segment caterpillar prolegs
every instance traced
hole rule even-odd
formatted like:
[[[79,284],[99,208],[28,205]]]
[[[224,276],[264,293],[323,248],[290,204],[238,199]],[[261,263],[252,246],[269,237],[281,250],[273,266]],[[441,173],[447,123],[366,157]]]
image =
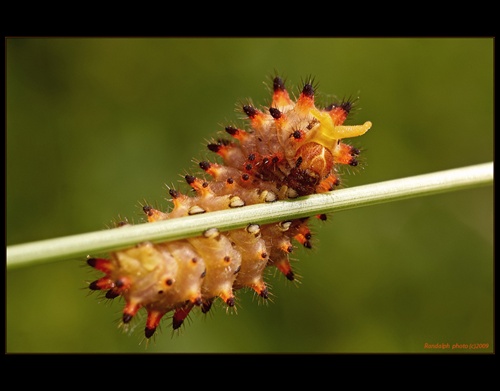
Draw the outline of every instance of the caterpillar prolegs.
[[[315,87],[310,79],[305,82],[296,101],[290,97],[283,79],[277,76],[272,81],[272,99],[269,105],[260,109],[249,104],[243,105],[242,110],[249,122],[247,130],[232,126],[225,127],[228,137],[218,139],[208,144],[208,149],[218,155],[218,159],[199,162],[200,176],[186,175],[185,180],[195,193],[188,196],[173,188],[168,191],[174,206],[168,213],[149,206],[142,207],[149,222],[175,218],[188,218],[192,215],[332,191],[340,185],[339,170],[340,165],[357,166],[360,151],[341,140],[362,135],[371,128],[371,122],[353,126],[343,125],[353,107],[353,102],[345,100],[320,109],[315,106]],[[147,313],[145,336],[151,338],[165,315],[171,314],[173,330],[179,328],[194,307],[199,307],[203,313],[208,313],[215,299],[220,299],[229,307],[235,306],[235,291],[249,287],[266,300],[269,294],[264,277],[264,270],[269,267],[277,268],[289,280],[294,280],[294,274],[289,259],[295,241],[307,248],[311,248],[311,235],[307,218],[263,225],[251,224],[245,228],[222,233],[213,227],[198,237],[157,244],[146,242],[110,254],[109,259],[89,258],[87,263],[105,275],[89,285],[90,290],[106,291],[105,298],[112,299],[120,296],[126,301],[121,321],[126,324],[143,308]]]

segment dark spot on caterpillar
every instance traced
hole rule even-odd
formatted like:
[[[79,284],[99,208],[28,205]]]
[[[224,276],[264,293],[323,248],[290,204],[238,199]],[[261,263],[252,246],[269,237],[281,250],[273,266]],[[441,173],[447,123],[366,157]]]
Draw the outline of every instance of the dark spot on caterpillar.
[[[144,213],[149,216],[152,216],[152,207],[147,205],[145,205],[144,207],[143,205],[143,209],[142,207]]]
[[[231,260],[232,259],[228,256],[225,256],[224,259],[225,262],[229,263]]]
[[[249,175],[247,174],[243,174],[242,177],[243,180],[246,181],[249,179]]]
[[[295,166],[295,167],[291,169],[290,173],[286,179],[287,185],[295,190],[298,194],[300,196],[311,194],[319,183],[319,178],[310,174],[307,170],[303,170]]]
[[[165,282],[167,286],[171,286],[173,284],[173,280],[171,278],[167,278],[165,281]]]
[[[128,323],[132,320],[133,316],[132,314],[124,313],[122,317],[123,324],[124,323]]]
[[[358,164],[358,163],[357,159],[353,158],[349,161],[349,165],[352,166],[357,166]]]
[[[241,270],[241,265],[239,266],[238,267],[234,272],[234,274],[238,274]]]
[[[177,190],[173,189],[169,189],[169,193],[174,199],[179,197],[180,195],[180,194]]]
[[[88,258],[87,260],[87,264],[92,267],[95,267],[97,263],[97,259],[95,258]]]
[[[225,129],[227,133],[233,136],[238,133],[238,129],[230,126],[227,126]]]
[[[111,289],[110,290],[106,292],[105,297],[108,299],[113,299],[119,296],[120,294],[119,290]]]
[[[211,165],[210,163],[206,161],[203,161],[199,163],[200,168],[204,170],[204,171],[208,171],[206,170],[210,169]]]
[[[253,161],[254,161],[256,157],[255,154],[251,153],[253,154],[251,154],[248,156],[248,160]]]
[[[230,307],[234,307],[235,303],[235,298],[233,297],[231,297],[226,300],[226,304]]]
[[[292,134],[292,136],[296,139],[301,139],[303,136],[303,132],[302,132],[299,130],[295,130]]]
[[[272,107],[268,109],[271,115],[274,119],[278,119],[280,118],[282,114],[279,109]]]
[[[200,306],[202,303],[202,298],[200,297],[196,297],[194,300],[194,304],[198,306]]]
[[[253,168],[251,164],[247,164],[245,167],[245,169],[249,171],[253,169],[251,168]]]
[[[208,149],[215,153],[219,152],[219,151],[221,147],[221,145],[219,144],[214,144],[212,143],[207,145]]]
[[[299,167],[302,163],[303,162],[303,158],[301,157],[300,157],[296,160],[295,165],[295,167]]]
[[[308,83],[306,83],[303,88],[302,92],[305,96],[309,97],[313,97],[314,95],[314,90],[312,85]]]
[[[202,313],[208,313],[212,307],[213,299],[211,299],[203,302],[201,310],[202,310]]]
[[[174,315],[172,321],[172,326],[173,330],[175,330],[179,328],[187,317],[192,307],[193,306],[186,305],[186,306],[178,308],[175,310]]]
[[[244,105],[243,108],[243,110],[248,117],[250,118],[254,118],[257,114],[257,110],[253,107],[249,105]]]
[[[146,327],[145,330],[145,337],[149,339],[155,332],[156,330],[156,328],[152,328]]]
[[[326,107],[325,110],[326,111],[331,111],[335,109],[339,109],[343,110],[346,114],[349,114],[352,109],[353,105],[353,103],[349,101],[344,101],[339,104],[333,103]]]
[[[325,221],[327,220],[327,215],[325,214],[320,214],[319,217],[320,220]]]
[[[349,113],[353,107],[352,102],[349,101],[345,101],[340,104],[340,107],[347,113]]]
[[[317,119],[313,119],[306,127],[306,129],[311,130],[319,121]]]
[[[231,178],[229,178],[225,181],[229,184],[233,184],[234,182],[235,181]]]
[[[118,288],[120,288],[124,286],[125,284],[123,280],[119,279],[118,278],[115,282],[115,286]]]
[[[278,91],[285,91],[285,87],[284,82],[280,77],[275,77],[273,81],[273,89],[275,92]]]
[[[185,175],[185,179],[188,184],[190,185],[195,182],[196,178],[194,176],[190,175]]]

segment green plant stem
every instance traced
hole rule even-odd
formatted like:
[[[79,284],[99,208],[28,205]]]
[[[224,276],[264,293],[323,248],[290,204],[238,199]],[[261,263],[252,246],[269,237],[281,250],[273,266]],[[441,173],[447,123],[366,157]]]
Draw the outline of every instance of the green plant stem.
[[[143,241],[159,242],[176,240],[200,235],[207,229],[215,227],[222,231],[245,227],[251,223],[263,224],[294,219],[353,208],[415,197],[488,185],[493,183],[493,162],[476,165],[372,184],[304,197],[293,200],[254,205],[152,223],[136,225],[22,244],[7,246],[7,269],[91,255],[127,247]]]

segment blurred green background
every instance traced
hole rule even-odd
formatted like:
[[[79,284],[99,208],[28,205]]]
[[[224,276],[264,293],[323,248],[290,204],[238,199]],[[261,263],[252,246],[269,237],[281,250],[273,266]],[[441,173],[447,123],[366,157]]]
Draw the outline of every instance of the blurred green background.
[[[286,77],[290,91],[297,92],[310,74],[318,83],[318,101],[327,104],[344,97],[359,96],[358,109],[349,123],[373,122],[373,128],[364,136],[351,142],[363,149],[363,167],[343,177],[349,187],[493,161],[493,39],[487,38],[231,38],[7,38],[6,43],[7,120],[6,151],[6,238],[9,245],[106,229],[118,217],[141,223],[140,201],[146,200],[168,208],[166,185],[179,184],[181,174],[198,172],[192,158],[213,159],[205,143],[226,125],[238,122],[237,103],[250,98],[257,104],[269,104],[270,93],[265,84],[276,71]],[[313,221],[314,250],[299,249],[293,254],[300,283],[295,285],[279,275],[268,277],[274,299],[264,306],[249,292],[238,292],[238,314],[229,314],[219,305],[206,317],[196,310],[179,335],[171,333],[167,320],[148,347],[142,337],[145,317],[133,323],[137,328],[130,336],[117,328],[123,303],[99,301],[97,295],[88,295],[87,283],[101,275],[86,266],[85,257],[6,272],[6,352],[17,352],[294,352],[359,353],[373,352],[440,353],[423,348],[425,343],[487,343],[491,348],[467,353],[493,351],[493,186],[395,202],[341,212],[330,216],[328,222]]]

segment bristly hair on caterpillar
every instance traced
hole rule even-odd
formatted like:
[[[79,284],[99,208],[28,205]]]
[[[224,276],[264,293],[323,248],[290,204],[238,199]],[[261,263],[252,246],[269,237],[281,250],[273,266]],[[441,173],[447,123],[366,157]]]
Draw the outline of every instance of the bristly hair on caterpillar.
[[[267,203],[335,190],[341,185],[339,167],[357,167],[361,151],[342,140],[363,135],[373,126],[369,120],[361,125],[343,125],[353,108],[354,100],[348,99],[319,108],[314,104],[317,84],[311,76],[306,78],[296,99],[290,97],[282,77],[276,76],[272,80],[272,98],[267,107],[258,108],[249,101],[241,106],[241,111],[249,124],[243,128],[231,124],[224,128],[224,135],[208,142],[207,149],[217,155],[217,159],[196,160],[201,174],[184,174],[183,178],[193,193],[188,195],[170,186],[168,190],[172,205],[171,211],[162,211],[148,204],[140,205],[149,222],[179,218],[226,209],[234,209],[260,203]],[[197,237],[161,243],[143,242],[131,247],[112,252],[108,258],[88,258],[87,263],[105,275],[89,284],[90,291],[104,291],[107,299],[122,297],[125,302],[121,322],[126,326],[142,308],[148,313],[144,333],[147,339],[153,336],[164,316],[169,314],[173,330],[178,329],[195,307],[207,314],[216,300],[220,300],[229,308],[235,308],[236,302],[235,292],[243,288],[252,290],[264,300],[271,296],[263,274],[269,268],[275,268],[292,282],[296,277],[289,260],[297,243],[308,249],[312,248],[312,236],[308,217],[264,225],[252,224],[243,229],[221,232],[216,228],[208,229]],[[325,220],[327,215],[321,214],[314,217]]]

